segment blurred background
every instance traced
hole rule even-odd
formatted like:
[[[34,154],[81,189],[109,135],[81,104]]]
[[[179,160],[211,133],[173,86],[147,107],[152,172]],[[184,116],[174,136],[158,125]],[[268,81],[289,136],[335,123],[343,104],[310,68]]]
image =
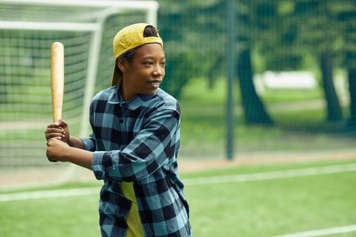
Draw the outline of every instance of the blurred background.
[[[94,93],[111,85],[111,77],[114,63],[112,55],[112,39],[118,30],[131,23],[150,21],[158,26],[163,39],[167,59],[166,76],[162,88],[179,99],[182,111],[180,159],[184,161],[199,161],[201,165],[212,160],[243,160],[264,158],[279,159],[301,159],[330,157],[339,158],[356,156],[356,6],[354,0],[236,0],[176,1],[172,0],[146,1],[62,1],[58,3],[41,0],[24,1],[18,0],[2,0],[0,6],[0,171],[4,176],[2,186],[50,181],[48,174],[53,175],[53,181],[66,180],[75,176],[68,164],[51,164],[46,160],[44,130],[51,121],[50,70],[50,44],[55,41],[63,41],[65,49],[65,89],[63,117],[70,125],[72,135],[87,136],[89,132],[87,118],[89,100]],[[45,179],[40,174],[47,174]]]

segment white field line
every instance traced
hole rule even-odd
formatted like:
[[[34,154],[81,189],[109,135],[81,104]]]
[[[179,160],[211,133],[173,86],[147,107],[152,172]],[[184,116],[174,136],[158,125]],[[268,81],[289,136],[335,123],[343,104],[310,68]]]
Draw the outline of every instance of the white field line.
[[[38,191],[34,191],[24,192],[9,194],[0,194],[0,202],[15,201],[21,200],[38,199],[58,198],[59,197],[80,196],[87,195],[96,194],[100,193],[98,188],[77,188],[75,189],[64,189],[60,190]]]
[[[220,176],[215,176],[200,178],[196,178],[184,179],[184,183],[186,186],[215,184],[259,181],[275,179],[279,179],[317,175],[338,173],[345,172],[356,171],[356,164],[348,164],[344,165],[333,165],[321,167],[303,168],[297,169],[293,169],[278,171],[266,172],[247,174],[243,174]],[[23,200],[36,199],[41,199],[62,197],[77,196],[96,194],[99,193],[99,188],[79,188],[75,189],[68,189],[44,191],[33,191],[16,193],[8,194],[0,194],[0,202]]]
[[[331,174],[345,172],[356,171],[356,164],[348,164],[344,165],[333,165],[321,167],[302,168],[298,169],[293,169],[278,171],[266,172],[247,174],[232,175],[220,176],[213,176],[201,178],[195,178],[185,179],[183,183],[187,186],[196,185],[205,185],[225,183],[249,182],[254,181],[259,181],[275,179],[280,179],[296,177],[312,176],[314,175]]]
[[[347,233],[356,231],[356,225],[351,225],[349,226],[335,227],[324,229],[314,230],[296,233],[274,236],[277,237],[311,237],[326,236],[336,234]]]

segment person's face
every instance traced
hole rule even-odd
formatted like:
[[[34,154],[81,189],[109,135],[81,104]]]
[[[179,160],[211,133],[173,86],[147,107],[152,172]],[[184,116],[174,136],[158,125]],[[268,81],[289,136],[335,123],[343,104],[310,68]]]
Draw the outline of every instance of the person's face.
[[[159,87],[164,77],[165,73],[165,58],[164,51],[161,45],[154,43],[149,43],[137,48],[131,62],[119,62],[119,67],[123,74],[123,84],[122,86],[124,99],[128,100],[134,97],[138,94],[143,94],[147,95],[154,94]]]

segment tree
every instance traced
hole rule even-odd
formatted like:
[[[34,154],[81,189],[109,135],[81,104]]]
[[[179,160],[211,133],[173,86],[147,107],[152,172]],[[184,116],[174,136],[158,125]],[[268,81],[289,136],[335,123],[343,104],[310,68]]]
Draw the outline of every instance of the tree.
[[[310,65],[305,65],[305,55],[312,56],[315,60],[320,70],[322,85],[326,102],[326,121],[339,121],[342,117],[341,106],[333,83],[333,67],[339,65],[342,45],[348,40],[343,35],[349,35],[346,61],[352,66],[354,42],[351,34],[344,29],[345,34],[341,34],[340,25],[346,23],[335,20],[335,8],[341,8],[341,12],[352,16],[353,12],[347,14],[341,5],[346,2],[352,5],[353,0],[332,0],[328,1],[316,0],[239,0],[235,5],[238,18],[236,26],[237,31],[236,40],[236,51],[238,58],[236,68],[240,89],[245,120],[247,124],[272,124],[273,122],[262,100],[256,91],[253,81],[253,75],[264,70],[298,70],[304,68],[310,69]],[[178,97],[183,88],[190,79],[196,77],[206,77],[209,81],[209,85],[213,87],[215,78],[226,76],[226,63],[225,48],[226,42],[225,7],[226,1],[211,0],[202,2],[197,0],[191,1],[180,1],[166,0],[160,2],[159,21],[162,34],[167,46],[168,63],[167,68],[167,79],[162,85]],[[351,114],[356,113],[354,94],[356,89],[350,89],[351,104],[350,108]],[[254,55],[258,55],[263,62],[256,71]],[[349,78],[354,78],[353,67],[348,66]],[[352,79],[348,79],[351,88],[355,84]],[[348,20],[350,28],[352,20]]]
[[[251,125],[261,124],[265,125],[269,125],[273,124],[273,122],[266,110],[262,101],[256,91],[253,81],[253,71],[251,59],[251,52],[250,48],[243,48],[239,53],[237,63],[237,73],[240,83],[240,87],[241,99],[245,117],[246,124]]]
[[[174,95],[179,98],[184,87],[190,79],[197,77],[216,78],[219,74],[222,64],[214,59],[220,57],[224,53],[224,49],[216,46],[223,45],[224,40],[223,29],[224,25],[220,17],[223,13],[222,4],[216,0],[206,2],[196,1],[175,1],[169,0],[160,2],[160,10],[158,15],[160,24],[161,35],[165,42],[168,61],[166,73],[167,80],[163,82],[162,86]]]
[[[356,128],[356,35],[355,37],[356,27],[355,23],[356,19],[356,10],[355,1],[351,0],[343,0],[337,5],[338,19],[341,23],[342,34],[344,42],[343,41],[344,53],[344,61],[347,73],[348,86],[350,102],[349,115],[348,122],[347,124],[349,127]]]
[[[240,0],[237,6],[238,17],[237,24],[238,33],[237,34],[237,49],[238,55],[236,68],[239,81],[242,106],[244,113],[246,124],[253,125],[271,125],[273,122],[262,101],[256,90],[253,80],[254,73],[255,73],[252,62],[252,49],[257,46],[257,41],[255,39],[255,34],[259,31],[254,17],[256,13],[255,11],[261,3],[261,1],[256,1],[252,2],[247,0]]]
[[[296,1],[293,17],[298,27],[298,41],[299,47],[303,47],[313,54],[317,61],[319,61],[319,66],[321,74],[322,87],[326,102],[326,120],[332,122],[342,120],[342,109],[335,89],[333,77],[334,77],[333,72],[334,65],[333,58],[340,54],[340,32],[333,9],[337,1],[298,0],[300,1]]]

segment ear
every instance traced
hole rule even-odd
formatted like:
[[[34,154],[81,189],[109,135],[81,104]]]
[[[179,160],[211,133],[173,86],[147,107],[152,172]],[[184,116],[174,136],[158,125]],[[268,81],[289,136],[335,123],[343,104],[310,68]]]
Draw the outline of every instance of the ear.
[[[126,60],[118,59],[117,59],[116,63],[118,68],[119,68],[122,73],[124,73],[127,69],[128,65]]]

